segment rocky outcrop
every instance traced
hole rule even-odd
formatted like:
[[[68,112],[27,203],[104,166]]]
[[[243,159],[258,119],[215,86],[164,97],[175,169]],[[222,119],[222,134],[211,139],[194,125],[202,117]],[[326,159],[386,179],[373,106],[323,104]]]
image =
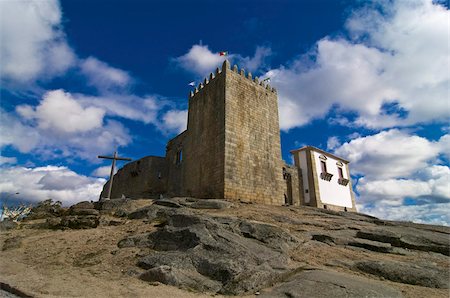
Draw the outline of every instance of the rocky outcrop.
[[[61,202],[57,201],[58,202],[54,202],[50,199],[43,201],[39,203],[34,207],[32,208],[30,214],[23,220],[31,220],[48,218],[53,217],[58,217],[62,216],[66,214],[67,210],[61,206]]]
[[[188,210],[178,211],[179,209],[165,208],[156,212],[159,217],[166,217],[165,225],[153,233],[142,234],[126,238],[119,242],[119,247],[126,247],[135,246],[145,248],[150,248],[156,252],[139,259],[138,266],[149,271],[140,276],[144,281],[157,281],[177,286],[181,288],[227,294],[239,294],[261,288],[275,281],[280,274],[289,270],[289,251],[299,243],[297,239],[281,228],[267,224],[230,217],[215,217],[193,213]]]
[[[99,225],[99,211],[93,208],[95,207],[93,203],[86,201],[71,206],[68,210],[66,215],[60,217],[56,217],[47,218],[46,222],[43,226],[44,228],[55,229],[83,229],[94,228]]]
[[[143,249],[137,265],[146,271],[139,278],[151,282],[159,282],[195,291],[236,295],[261,291],[263,297],[401,297],[401,291],[382,283],[383,278],[398,283],[443,289],[448,288],[449,244],[450,229],[409,223],[391,222],[360,214],[301,207],[271,207],[266,210],[257,206],[236,207],[236,203],[228,205],[220,203],[222,215],[197,209],[195,206],[208,206],[210,210],[215,210],[213,200],[200,200],[176,198],[163,200],[130,213],[128,219],[141,219],[157,228],[149,233],[132,235],[121,240],[118,244],[119,248],[136,247]],[[250,216],[244,208],[256,210]],[[271,290],[263,290],[273,286]]]
[[[399,262],[365,261],[355,263],[355,268],[363,272],[375,275],[381,278],[387,279],[392,281],[414,285],[418,285],[431,288],[449,288],[449,274],[448,270],[438,268],[431,264],[422,264],[421,266],[417,265]]]
[[[297,298],[308,298],[312,297],[319,298],[334,297],[334,298],[385,297],[395,298],[402,297],[401,292],[389,286],[364,278],[356,277],[348,274],[330,271],[316,270],[308,270],[294,275],[284,282],[270,290],[264,291],[260,297],[271,298],[284,298],[288,297]]]

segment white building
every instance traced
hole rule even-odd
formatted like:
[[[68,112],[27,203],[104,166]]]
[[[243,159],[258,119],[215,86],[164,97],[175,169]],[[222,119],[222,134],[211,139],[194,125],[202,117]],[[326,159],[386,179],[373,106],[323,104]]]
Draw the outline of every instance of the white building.
[[[291,151],[294,157],[295,165],[299,170],[300,198],[301,201],[299,205],[303,205],[339,211],[352,211],[356,212],[355,200],[350,177],[349,166],[349,161],[317,148],[310,146],[306,146],[299,149]]]

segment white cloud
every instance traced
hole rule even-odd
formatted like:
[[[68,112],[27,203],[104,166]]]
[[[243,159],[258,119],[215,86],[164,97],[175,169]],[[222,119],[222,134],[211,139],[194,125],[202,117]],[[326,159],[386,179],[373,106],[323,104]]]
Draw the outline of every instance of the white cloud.
[[[444,135],[437,141],[431,141],[408,132],[395,129],[391,129],[371,136],[359,137],[348,142],[335,149],[335,153],[351,161],[350,167],[352,174],[357,174],[361,176],[355,183],[358,196],[359,211],[383,218],[397,220],[412,220],[417,222],[442,223],[450,224],[449,216],[444,216],[437,205],[443,207],[450,202],[450,168],[445,165],[438,165],[440,155],[447,151],[448,135]],[[426,214],[426,210],[433,210],[434,213]],[[409,214],[401,212],[412,212]]]
[[[158,121],[158,112],[170,103],[163,98],[153,95],[141,97],[129,94],[123,94],[121,95],[113,94],[102,96],[92,96],[81,94],[74,94],[73,96],[77,98],[77,100],[85,106],[92,106],[97,107],[105,111],[108,116],[117,116],[119,117],[137,121],[141,121],[147,124],[151,123],[156,124]]]
[[[364,178],[359,179],[357,187],[361,199],[360,203],[376,201],[391,205],[402,205],[405,198],[412,198],[417,200],[421,203],[440,203],[450,201],[450,168],[446,166],[435,165],[426,168],[420,171],[416,174],[411,175],[411,179],[398,179],[372,180]]]
[[[31,153],[37,155],[46,160],[63,157],[67,159],[80,158],[90,160],[96,160],[96,155],[101,154],[109,153],[117,146],[124,146],[130,143],[131,139],[127,130],[121,123],[111,120],[106,120],[102,126],[93,128],[85,131],[69,131],[59,130],[57,134],[52,127],[43,127],[36,124],[25,121],[16,115],[0,110],[2,117],[2,121],[0,121],[0,133],[3,135],[0,139],[0,148],[10,145],[17,149],[20,153]],[[32,108],[31,113],[35,113]]]
[[[243,68],[248,71],[253,72],[254,72],[265,66],[265,62],[266,58],[272,55],[272,51],[269,47],[258,46],[253,57],[244,57],[240,55],[235,55],[233,61],[236,60],[236,64],[237,63]]]
[[[21,1],[0,1],[0,9],[2,13],[0,20],[0,34],[1,38],[0,47],[0,59],[2,63],[1,73],[2,81],[10,81],[24,83],[40,79],[46,79],[62,73],[75,63],[76,57],[71,49],[67,44],[63,31],[61,29],[61,12],[58,0],[38,1],[19,0]]]
[[[421,169],[427,167],[429,162],[438,156],[442,147],[439,143],[431,142],[426,139],[415,135],[411,135],[406,132],[396,129],[391,129],[374,135],[358,138],[344,144],[335,150],[336,154],[348,159],[352,162],[352,172],[355,174],[361,174],[371,179],[386,179],[396,177],[407,177]]]
[[[14,157],[10,157],[0,156],[0,165],[9,164],[15,164],[17,163],[17,159]]]
[[[447,211],[450,210],[450,203],[418,205],[413,205],[393,206],[380,203],[373,206],[369,205],[363,205],[357,206],[359,212],[386,219],[402,221],[412,221],[418,223],[441,225],[450,226],[450,213]]]
[[[205,45],[193,45],[191,49],[185,54],[172,60],[186,70],[200,76],[205,76],[209,73],[214,71],[216,67],[220,67],[225,59],[229,59],[232,63],[236,63],[240,65],[240,67],[252,72],[258,70],[265,65],[265,59],[272,54],[271,48],[258,46],[253,57],[244,57],[239,54],[230,54],[227,56],[220,56],[218,52],[213,52]]]
[[[167,100],[156,96],[149,96],[141,97],[129,94],[92,96],[83,94],[65,92],[61,89],[45,92],[42,99],[36,106],[28,105],[21,105],[16,107],[17,115],[1,111],[0,131],[2,135],[0,142],[0,149],[10,144],[22,153],[32,153],[37,154],[46,159],[71,156],[91,160],[97,155],[111,152],[115,146],[123,146],[129,144],[131,140],[128,130],[120,123],[110,119],[114,117],[132,120],[154,125],[164,133],[175,132],[180,132],[186,128],[187,116],[187,111],[173,110],[163,112],[165,107],[174,105]]]
[[[16,107],[17,112],[24,118],[28,120],[36,121],[40,130],[52,130],[61,134],[84,132],[102,127],[105,111],[95,107],[83,107],[72,97],[70,93],[67,93],[62,90],[54,90],[44,94],[43,99],[38,106],[34,108],[28,105],[22,105]]]
[[[88,79],[88,83],[93,86],[97,88],[101,91],[112,91],[118,88],[122,88],[127,86],[132,80],[128,73],[120,69],[115,68],[110,66],[104,62],[100,61],[94,57],[89,57],[80,62],[80,67],[81,71]]]
[[[24,153],[29,152],[38,145],[39,142],[42,141],[39,132],[34,128],[22,123],[17,117],[12,114],[10,114],[0,108],[0,114],[1,118],[0,125],[0,135],[2,136],[0,139],[0,149],[8,145],[12,145],[19,151]]]
[[[205,76],[209,73],[214,71],[215,68],[220,66],[226,58],[226,56],[220,56],[218,52],[214,53],[209,50],[208,46],[198,45],[193,45],[189,51],[185,54],[181,56],[174,59],[174,61],[186,70],[192,72],[196,74]]]
[[[186,130],[187,126],[187,120],[188,114],[187,110],[169,110],[169,111],[165,113],[162,117],[163,124],[163,130],[172,131],[174,131],[180,133],[185,130]]]
[[[374,128],[380,128],[436,121],[444,121],[449,114],[447,99],[450,76],[448,70],[450,55],[447,42],[450,38],[448,21],[450,14],[442,5],[433,4],[431,0],[411,1],[381,2],[385,13],[381,14],[374,9],[369,8],[356,11],[347,21],[347,29],[353,37],[350,41],[342,38],[333,39],[328,36],[317,42],[316,48],[295,61],[289,66],[271,70],[265,75],[271,77],[271,84],[278,88],[280,100],[280,127],[285,130],[308,123],[312,119],[323,118],[331,108],[337,106],[339,111],[355,111],[358,116],[353,124]]]
[[[97,177],[106,177],[109,179],[110,174],[111,170],[111,166],[103,166],[94,170],[91,175]],[[118,169],[116,167],[114,173],[117,173]]]
[[[70,205],[80,201],[91,200],[98,200],[102,188],[106,180],[101,178],[94,178],[80,175],[65,167],[50,166],[45,167],[29,168],[19,167],[3,168],[0,178],[0,192],[5,193],[20,193],[16,196],[21,199],[33,202],[37,202],[48,199],[59,200],[65,205]]]
[[[338,137],[334,136],[330,137],[329,137],[327,141],[327,150],[332,150],[340,146],[340,141]]]

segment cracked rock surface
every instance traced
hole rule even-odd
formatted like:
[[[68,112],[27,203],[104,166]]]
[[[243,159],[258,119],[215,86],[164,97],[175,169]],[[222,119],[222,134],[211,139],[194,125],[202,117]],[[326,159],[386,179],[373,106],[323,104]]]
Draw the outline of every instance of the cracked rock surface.
[[[141,218],[150,224],[155,221],[157,229],[153,232],[128,236],[117,243],[120,248],[137,247],[146,251],[136,264],[146,271],[139,276],[142,280],[167,284],[194,291],[236,295],[252,293],[273,287],[272,291],[264,290],[266,297],[328,297],[332,294],[337,297],[402,297],[402,291],[382,281],[387,280],[397,283],[432,288],[447,289],[449,285],[448,277],[449,267],[449,242],[450,232],[448,228],[407,223],[383,221],[373,217],[355,213],[337,212],[305,207],[272,207],[272,211],[252,209],[250,213],[240,208],[227,207],[220,211],[200,211],[193,208],[197,203],[187,203],[177,197],[172,205],[169,200],[148,206],[130,214],[129,218]],[[321,295],[311,296],[319,287]],[[216,202],[210,206],[221,205]]]

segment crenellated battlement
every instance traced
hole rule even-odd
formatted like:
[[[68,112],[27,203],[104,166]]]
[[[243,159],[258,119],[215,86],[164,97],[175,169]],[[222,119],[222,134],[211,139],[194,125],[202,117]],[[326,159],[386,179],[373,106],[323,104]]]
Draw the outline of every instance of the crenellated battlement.
[[[263,80],[260,81],[258,77],[253,78],[251,72],[246,73],[244,69],[242,68],[239,70],[237,65],[234,65],[232,69],[229,60],[225,60],[223,64],[221,69],[216,68],[215,73],[210,73],[209,78],[205,78],[194,90],[189,92],[189,98],[192,98],[216,78],[223,73],[227,71],[231,71],[237,74],[250,81],[256,85],[263,88],[276,94],[277,93],[276,89],[272,87]]]

